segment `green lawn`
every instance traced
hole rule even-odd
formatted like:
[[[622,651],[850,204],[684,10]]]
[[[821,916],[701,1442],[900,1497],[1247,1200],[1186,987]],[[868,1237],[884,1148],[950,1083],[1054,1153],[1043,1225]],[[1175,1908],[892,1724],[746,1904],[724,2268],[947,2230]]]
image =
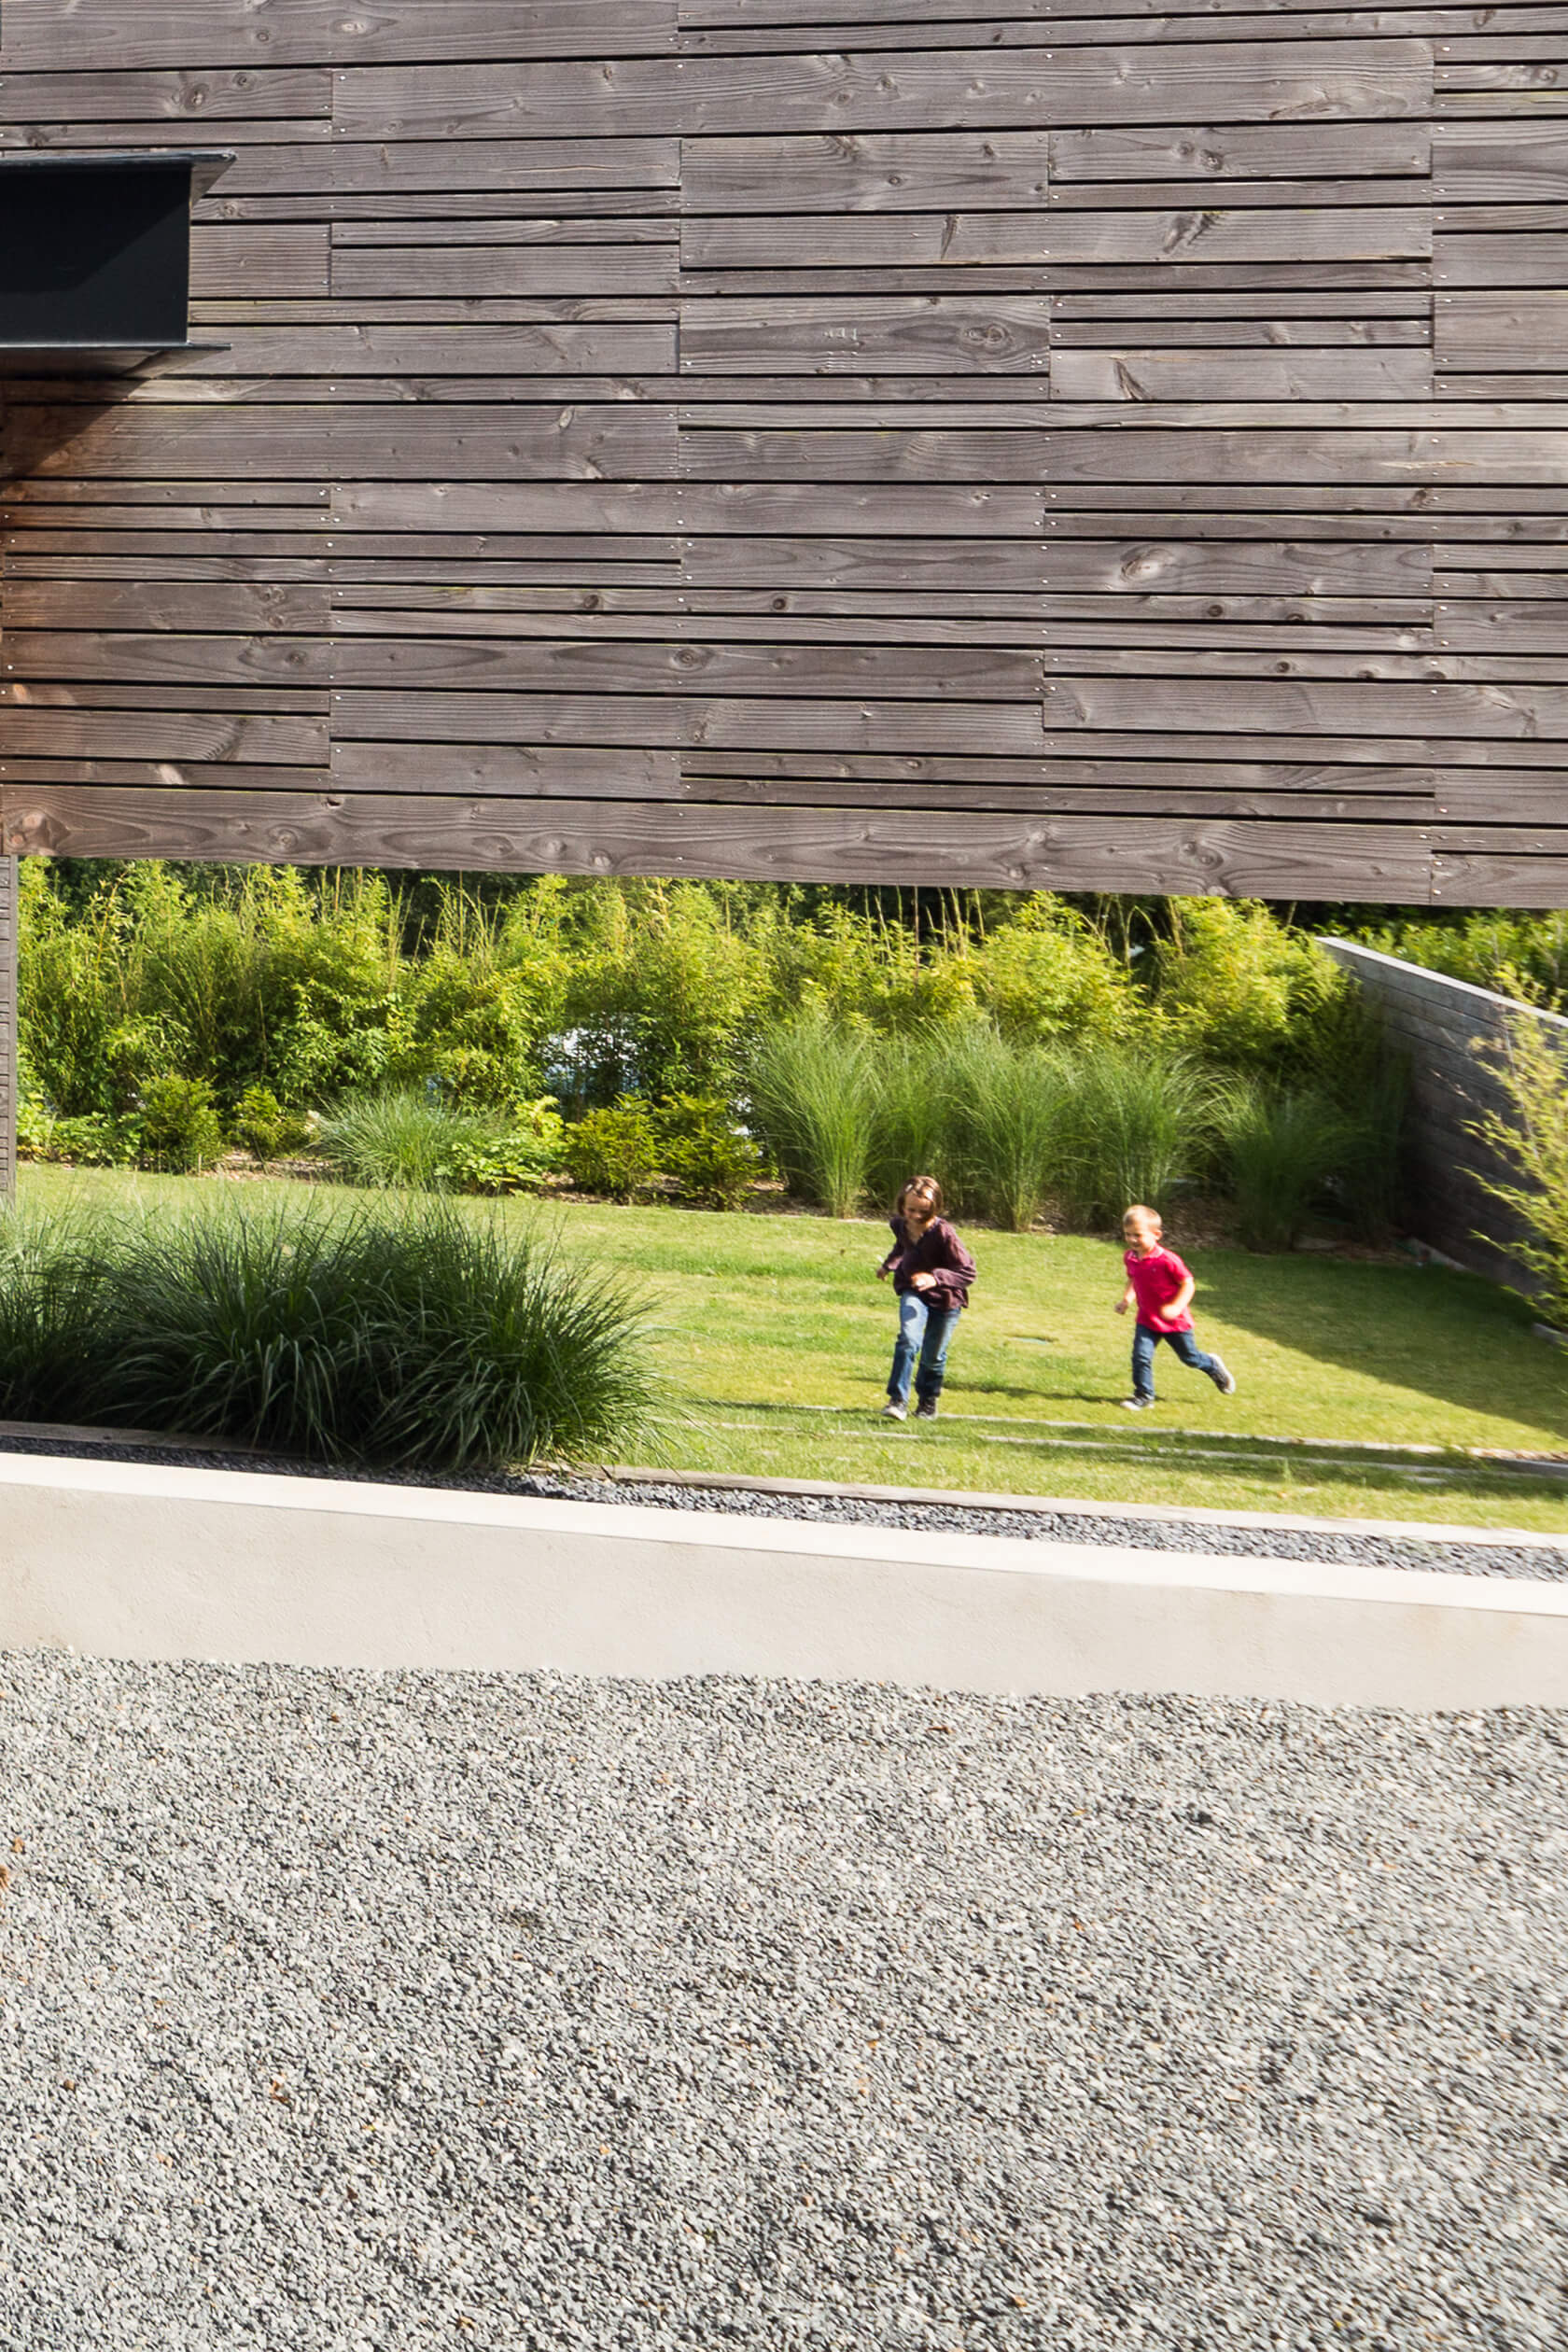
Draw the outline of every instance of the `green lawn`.
[[[1531,1337],[1527,1309],[1479,1279],[1411,1265],[1193,1250],[1199,1337],[1222,1350],[1240,1386],[1228,1401],[1160,1351],[1158,1413],[1134,1420],[1115,1404],[1127,1393],[1128,1324],[1112,1312],[1121,1283],[1120,1250],[1110,1242],[971,1232],[981,1277],[952,1349],[943,1418],[933,1426],[878,1421],[894,1328],[892,1295],[872,1278],[888,1239],[884,1225],[815,1218],[516,1202],[503,1211],[558,1232],[567,1250],[624,1270],[653,1304],[664,1369],[681,1401],[666,1447],[672,1465],[767,1476],[1513,1525],[1568,1534],[1568,1489],[1400,1448],[1568,1449],[1568,1356]],[[27,1169],[21,1183],[28,1201],[210,1199],[211,1184]],[[227,1196],[241,1211],[282,1188],[233,1185]],[[1332,1441],[1325,1453],[1268,1449],[1265,1440]]]

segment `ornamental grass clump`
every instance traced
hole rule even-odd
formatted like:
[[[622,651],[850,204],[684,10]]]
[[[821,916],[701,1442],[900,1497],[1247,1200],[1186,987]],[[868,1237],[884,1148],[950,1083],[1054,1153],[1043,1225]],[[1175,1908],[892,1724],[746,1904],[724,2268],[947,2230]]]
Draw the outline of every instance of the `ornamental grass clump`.
[[[42,1221],[17,1211],[0,1216],[0,1420],[83,1424],[95,1419],[110,1332],[101,1237],[91,1227],[76,1222]]]
[[[751,1066],[750,1095],[759,1130],[791,1190],[842,1218],[852,1216],[866,1189],[879,1088],[877,1049],[868,1033],[811,1016],[784,1025],[764,1035]]]
[[[1199,1173],[1211,1149],[1214,1099],[1212,1082],[1191,1060],[1166,1053],[1152,1042],[1133,1046],[1102,1044],[1060,1057],[1060,1153],[1057,1180],[1069,1222],[1084,1230],[1115,1225],[1128,1202],[1141,1202],[1161,1210]]]
[[[455,1155],[484,1149],[505,1132],[505,1122],[493,1114],[455,1111],[446,1106],[438,1096],[424,1089],[402,1089],[346,1100],[321,1122],[315,1146],[333,1171],[346,1183],[371,1189],[438,1190],[451,1188]]]
[[[913,1173],[927,1172],[937,1176],[952,1207],[962,1205],[962,1187],[952,1147],[955,1125],[950,1091],[953,1040],[933,1027],[907,1034],[894,1034],[877,1043],[875,1101],[867,1166],[867,1183],[874,1200],[890,1207]]]
[[[1351,1127],[1328,1096],[1310,1088],[1279,1091],[1242,1081],[1225,1100],[1218,1114],[1223,1155],[1241,1240],[1250,1250],[1293,1249],[1331,1180],[1341,1174],[1355,1146]]]
[[[950,1082],[961,1195],[990,1221],[1016,1232],[1027,1232],[1039,1215],[1060,1166],[1067,1085],[1060,1059],[1046,1048],[1013,1043],[993,1029],[978,1028],[967,1033],[952,1058]]]
[[[413,1208],[220,1213],[105,1227],[88,1237],[32,1242],[18,1235],[0,1256],[0,1393],[7,1414],[130,1426],[219,1438],[319,1463],[443,1473],[614,1455],[650,1428],[657,1408],[641,1309],[604,1279],[563,1263],[552,1246],[434,1199]]]

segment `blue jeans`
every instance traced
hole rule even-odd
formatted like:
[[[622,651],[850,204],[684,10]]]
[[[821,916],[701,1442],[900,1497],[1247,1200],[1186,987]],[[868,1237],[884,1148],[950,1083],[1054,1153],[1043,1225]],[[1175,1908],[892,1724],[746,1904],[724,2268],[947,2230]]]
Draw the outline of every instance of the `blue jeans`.
[[[934,1403],[943,1391],[946,1356],[960,1310],[935,1306],[929,1308],[921,1295],[910,1290],[899,1298],[900,1327],[889,1383],[889,1400],[907,1405],[913,1373],[916,1394],[921,1403]]]
[[[1198,1349],[1193,1331],[1156,1332],[1140,1323],[1135,1328],[1132,1351],[1132,1380],[1135,1396],[1152,1399],[1155,1395],[1154,1365],[1155,1347],[1162,1340],[1169,1344],[1181,1362],[1189,1368],[1213,1377],[1217,1368],[1215,1358]]]

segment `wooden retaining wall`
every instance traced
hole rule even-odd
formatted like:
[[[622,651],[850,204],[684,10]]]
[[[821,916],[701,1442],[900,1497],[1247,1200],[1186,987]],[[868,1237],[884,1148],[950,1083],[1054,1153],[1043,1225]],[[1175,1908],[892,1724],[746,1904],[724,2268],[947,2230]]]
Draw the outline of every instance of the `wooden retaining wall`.
[[[1409,1057],[1412,1104],[1408,1143],[1412,1225],[1421,1238],[1461,1264],[1525,1290],[1533,1283],[1502,1246],[1517,1227],[1511,1214],[1477,1182],[1477,1171],[1504,1182],[1518,1176],[1470,1134],[1469,1127],[1489,1108],[1508,1113],[1507,1101],[1487,1064],[1505,1049],[1510,1024],[1541,1023],[1568,1050],[1568,1020],[1342,939],[1324,937],[1321,945],[1351,972],[1382,1016],[1392,1042]]]
[[[0,799],[8,846],[32,850],[1530,903],[1568,900],[1568,7],[1331,8],[1294,0],[3,0],[0,147],[232,147],[238,161],[198,208],[192,258],[202,351],[129,383],[15,381],[6,402]]]

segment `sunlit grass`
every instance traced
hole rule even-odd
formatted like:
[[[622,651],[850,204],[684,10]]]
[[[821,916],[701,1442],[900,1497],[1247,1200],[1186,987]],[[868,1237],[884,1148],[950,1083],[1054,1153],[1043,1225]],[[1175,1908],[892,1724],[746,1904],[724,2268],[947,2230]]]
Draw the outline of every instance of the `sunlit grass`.
[[[877,1422],[893,1335],[891,1295],[873,1276],[889,1237],[878,1221],[514,1202],[499,1213],[558,1238],[565,1254],[632,1277],[652,1300],[660,1358],[686,1409],[669,1457],[679,1466],[763,1476],[1526,1527],[1568,1534],[1568,1491],[1449,1459],[1394,1461],[1377,1448],[1568,1449],[1568,1356],[1531,1337],[1529,1309],[1480,1279],[1403,1262],[1193,1250],[1200,1336],[1220,1348],[1239,1379],[1229,1401],[1161,1351],[1157,1414],[1126,1416],[1127,1326],[1112,1312],[1123,1279],[1118,1243],[966,1229],[981,1276],[953,1348],[943,1418],[931,1426]],[[23,1197],[39,1206],[212,1195],[217,1183],[27,1169]],[[1247,1453],[1247,1439],[1351,1440],[1338,1456]],[[268,1182],[227,1188],[233,1214],[263,1205],[285,1188]]]

